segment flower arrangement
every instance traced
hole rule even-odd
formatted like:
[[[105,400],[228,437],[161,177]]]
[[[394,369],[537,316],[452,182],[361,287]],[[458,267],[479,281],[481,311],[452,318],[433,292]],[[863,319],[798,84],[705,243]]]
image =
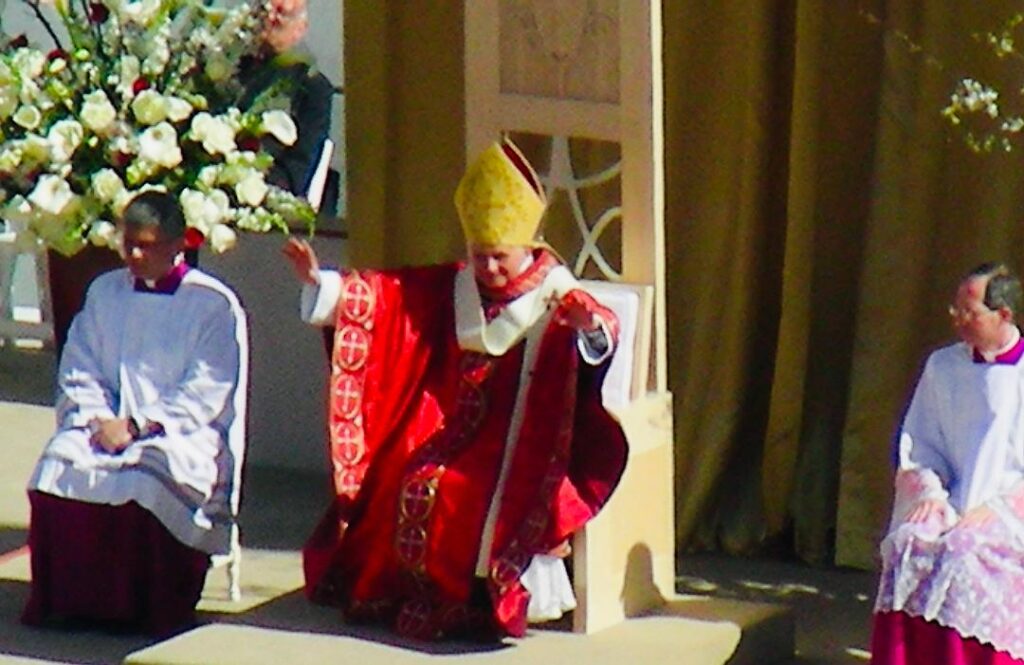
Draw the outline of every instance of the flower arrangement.
[[[297,127],[280,100],[290,92],[280,85],[246,96],[239,67],[259,54],[265,25],[275,16],[274,0],[243,0],[230,7],[214,7],[201,0],[51,0],[66,33],[66,46],[46,17],[38,0],[22,0],[36,15],[56,46],[47,52],[29,45],[25,36],[6,38],[0,52],[0,213],[15,229],[20,246],[27,248],[41,243],[68,256],[90,243],[115,246],[115,221],[132,196],[151,188],[178,194],[188,225],[187,239],[194,248],[205,242],[217,253],[235,246],[238,230],[262,232],[303,224],[312,230],[316,214],[305,201],[265,180],[275,158],[263,146],[271,138],[287,146],[297,141]]]
[[[1013,101],[1004,97],[1006,104],[1001,105],[999,90],[994,86],[972,77],[965,77],[959,81],[950,96],[950,102],[942,111],[942,115],[952,124],[962,129],[967,145],[977,152],[989,152],[996,149],[1011,151],[1014,142],[1024,130],[1024,118],[1020,113],[1009,110],[1013,105]],[[998,32],[990,32],[976,36],[1002,61],[1017,65],[1023,56],[1016,48],[1016,34],[1024,24],[1024,14],[1016,14],[1007,21]],[[1007,86],[1016,91],[1017,96],[1024,94],[1019,84]]]

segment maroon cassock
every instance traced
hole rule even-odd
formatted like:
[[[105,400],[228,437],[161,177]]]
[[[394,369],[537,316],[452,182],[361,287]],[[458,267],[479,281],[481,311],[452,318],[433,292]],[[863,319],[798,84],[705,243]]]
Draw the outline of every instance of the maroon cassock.
[[[81,502],[32,491],[29,495],[31,506],[31,524],[29,534],[32,582],[30,595],[21,619],[27,625],[42,625],[52,621],[82,621],[106,627],[164,637],[189,626],[195,621],[195,608],[200,598],[210,560],[206,553],[190,548],[174,538],[155,516],[135,503],[116,506]]]
[[[350,618],[393,622],[400,633],[427,639],[460,634],[523,635],[529,595],[519,580],[534,554],[549,551],[593,517],[609,497],[624,469],[627,445],[621,428],[600,404],[602,368],[580,363],[576,331],[551,319],[540,336],[533,374],[523,392],[521,413],[514,414],[526,344],[520,341],[499,357],[462,349],[457,338],[456,264],[385,272],[346,272],[338,305],[330,393],[330,434],[336,498],[304,549],[307,592],[314,600],[343,606]],[[540,251],[533,266],[513,284],[509,300],[541,283],[558,261]],[[580,300],[615,333],[615,316],[582,291],[574,289],[561,297]],[[512,422],[521,416],[518,438],[506,445]],[[489,511],[495,519],[485,528]]]

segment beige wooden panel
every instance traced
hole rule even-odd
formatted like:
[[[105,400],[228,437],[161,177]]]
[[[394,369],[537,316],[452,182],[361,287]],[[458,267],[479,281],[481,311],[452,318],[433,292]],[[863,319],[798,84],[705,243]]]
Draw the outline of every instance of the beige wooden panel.
[[[500,90],[504,93],[516,93],[535,96],[616,103],[619,98],[620,37],[618,0],[499,0],[499,16]]]
[[[591,633],[663,602],[674,593],[673,477],[671,396],[667,392],[665,325],[660,1],[648,0],[465,0],[466,160],[470,160],[503,133],[515,133],[516,140],[532,146],[526,153],[539,172],[553,204],[552,240],[578,274],[651,287],[653,306],[649,356],[635,361],[647,365],[633,376],[650,376],[633,401],[615,410],[629,441],[632,454],[620,485],[606,509],[575,538],[574,570],[579,606],[574,615],[574,630]],[[614,147],[615,164],[596,167],[593,159],[564,158],[570,147],[588,143]],[[593,179],[614,187],[595,196],[606,206],[602,211],[588,204]],[[617,239],[618,247],[607,247],[608,238]],[[592,152],[609,153],[604,146]]]
[[[638,616],[674,597],[674,522],[672,496],[672,476],[673,458],[671,440],[672,416],[670,395],[666,393],[650,393],[623,409],[612,412],[620,419],[630,444],[630,460],[625,474],[607,506],[574,540],[574,585],[578,606],[573,617],[574,632],[592,633],[613,625],[630,616]]]

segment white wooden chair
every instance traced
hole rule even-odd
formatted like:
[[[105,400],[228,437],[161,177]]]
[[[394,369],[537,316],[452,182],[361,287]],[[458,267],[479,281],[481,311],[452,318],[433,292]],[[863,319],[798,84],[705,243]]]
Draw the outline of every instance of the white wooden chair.
[[[5,222],[0,222],[0,346],[13,345],[26,340],[31,340],[40,345],[52,344],[53,336],[52,311],[50,301],[47,271],[46,253],[40,249],[30,256],[35,266],[36,306],[25,312],[15,306],[13,298],[14,280],[19,254],[15,233],[8,230]]]
[[[242,551],[239,537],[240,531],[237,521],[233,524],[231,531],[231,542],[229,554],[223,555],[216,555],[211,558],[211,569],[225,568],[228,584],[228,599],[234,602],[241,600],[241,587],[240,583]]]
[[[214,556],[211,560],[211,569],[225,568],[228,584],[228,598],[234,602],[241,600],[241,575],[242,549],[240,545],[240,529],[237,521],[232,525],[230,550],[228,554]],[[305,196],[315,211],[319,210],[322,202],[335,145],[331,139],[325,139],[318,160]]]

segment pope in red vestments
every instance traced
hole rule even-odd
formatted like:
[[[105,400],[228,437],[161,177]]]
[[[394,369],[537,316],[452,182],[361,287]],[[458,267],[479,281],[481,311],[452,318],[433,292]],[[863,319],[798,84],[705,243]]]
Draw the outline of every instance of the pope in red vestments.
[[[536,556],[565,549],[568,538],[598,512],[616,486],[626,462],[626,444],[622,430],[601,405],[600,384],[616,340],[617,320],[588,294],[552,253],[533,240],[546,203],[536,175],[514,145],[506,141],[492,145],[468,170],[455,196],[469,249],[469,262],[389,271],[321,271],[308,243],[291,239],[283,251],[304,283],[304,319],[336,327],[331,370],[329,426],[336,498],[303,550],[307,593],[314,600],[343,606],[349,618],[391,622],[400,633],[427,640],[447,636],[522,636],[526,630],[528,594],[520,578]]]

